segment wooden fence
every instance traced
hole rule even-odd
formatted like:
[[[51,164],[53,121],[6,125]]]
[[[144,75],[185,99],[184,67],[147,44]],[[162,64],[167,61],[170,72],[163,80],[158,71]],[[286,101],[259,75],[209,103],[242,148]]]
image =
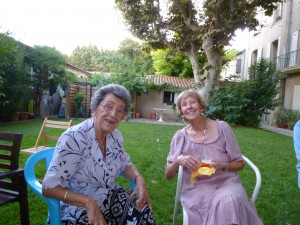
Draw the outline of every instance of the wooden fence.
[[[82,92],[86,97],[83,103],[84,117],[88,117],[87,118],[91,116],[90,105],[90,101],[93,94],[97,89],[97,87],[92,87],[90,83],[80,83],[78,84],[68,84],[67,87],[66,106],[66,117],[69,118],[75,117],[75,96],[78,92]]]

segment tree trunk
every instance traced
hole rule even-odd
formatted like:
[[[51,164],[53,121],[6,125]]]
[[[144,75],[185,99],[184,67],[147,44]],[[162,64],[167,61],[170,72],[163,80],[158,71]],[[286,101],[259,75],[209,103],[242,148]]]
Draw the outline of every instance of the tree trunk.
[[[43,92],[42,90],[38,90],[38,92],[36,92],[35,97],[35,101],[34,110],[35,116],[38,116],[39,118],[40,114],[40,105],[42,100]]]
[[[198,58],[198,49],[192,45],[193,47],[188,51],[184,52],[184,54],[188,56],[189,59],[192,66],[192,67],[194,78],[196,88],[199,89],[201,88],[203,84],[201,83],[200,74],[200,64]]]
[[[209,94],[210,91],[215,88],[216,82],[219,76],[222,69],[223,55],[220,51],[215,48],[214,49],[213,43],[214,45],[212,38],[209,37],[203,41],[202,47],[204,51],[205,51],[208,62],[208,75],[205,82],[202,92],[202,94],[204,98],[207,105],[208,105],[210,101]]]

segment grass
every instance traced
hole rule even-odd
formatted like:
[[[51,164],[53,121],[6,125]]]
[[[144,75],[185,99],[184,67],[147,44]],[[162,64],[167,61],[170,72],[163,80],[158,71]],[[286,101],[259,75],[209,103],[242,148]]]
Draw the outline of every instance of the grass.
[[[260,168],[262,176],[262,187],[256,202],[256,206],[258,213],[265,225],[295,225],[299,224],[300,200],[300,191],[297,186],[296,162],[292,138],[263,130],[243,127],[234,127],[233,129],[238,140],[242,153],[248,157]],[[176,185],[176,178],[168,182],[164,177],[164,168],[169,150],[171,139],[174,134],[182,126],[153,124],[148,124],[124,122],[120,124],[119,128],[122,132],[124,136],[124,145],[126,150],[131,156],[132,160],[146,179],[152,205],[157,221],[157,225],[168,225],[172,224],[172,218]],[[29,120],[24,122],[0,124],[0,131],[20,132],[24,134],[22,145],[22,149],[33,147],[43,120]],[[46,204],[29,190],[29,203],[31,224],[36,225],[44,224],[47,213]],[[19,224],[19,210],[18,203],[13,203],[0,207],[0,224],[12,225]],[[250,195],[255,182],[255,175],[248,166],[245,170],[239,173],[246,190]],[[21,154],[20,159],[21,167],[25,164],[28,155]],[[75,120],[74,124],[79,123],[81,120]],[[122,185],[125,181],[120,178]]]

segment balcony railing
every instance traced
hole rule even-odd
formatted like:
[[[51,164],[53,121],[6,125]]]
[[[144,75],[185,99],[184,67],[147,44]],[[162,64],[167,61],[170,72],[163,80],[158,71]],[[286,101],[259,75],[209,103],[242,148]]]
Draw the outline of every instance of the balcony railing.
[[[293,67],[299,67],[300,65],[300,49],[291,52],[286,54],[275,57],[276,66],[278,70],[287,69]]]

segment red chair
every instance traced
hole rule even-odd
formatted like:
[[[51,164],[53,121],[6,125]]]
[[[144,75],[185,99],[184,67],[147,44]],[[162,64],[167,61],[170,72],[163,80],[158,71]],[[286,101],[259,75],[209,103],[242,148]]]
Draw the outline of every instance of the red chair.
[[[149,120],[156,120],[156,113],[154,112],[149,112],[148,117]]]

